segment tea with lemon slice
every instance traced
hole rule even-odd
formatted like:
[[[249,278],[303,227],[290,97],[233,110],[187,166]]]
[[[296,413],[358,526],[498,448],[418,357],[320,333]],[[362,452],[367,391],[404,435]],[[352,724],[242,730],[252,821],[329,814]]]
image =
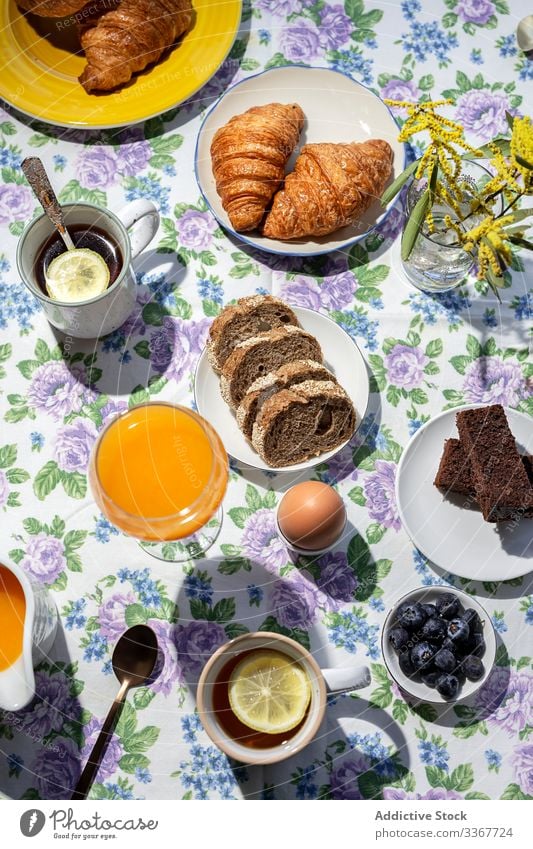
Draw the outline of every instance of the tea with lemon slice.
[[[311,683],[303,666],[281,651],[259,649],[245,652],[231,659],[222,669],[214,684],[213,693],[213,708],[222,727],[227,734],[244,746],[254,749],[267,749],[288,742],[300,729],[306,720],[311,699]]]
[[[54,300],[71,303],[81,302],[96,297],[107,289],[117,278],[122,268],[123,260],[119,246],[115,242],[104,230],[91,226],[88,230],[87,225],[69,225],[69,232],[77,250],[68,251],[59,233],[54,233],[40,248],[35,265],[35,274],[38,285],[45,294]]]

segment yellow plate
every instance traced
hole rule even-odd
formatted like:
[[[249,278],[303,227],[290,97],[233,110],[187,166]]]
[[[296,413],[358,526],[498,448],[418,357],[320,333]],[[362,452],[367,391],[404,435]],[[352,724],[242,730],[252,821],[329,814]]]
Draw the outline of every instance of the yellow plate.
[[[0,96],[22,112],[54,125],[97,129],[121,126],[141,121],[174,107],[198,91],[213,75],[229,53],[240,23],[242,0],[192,0],[196,15],[194,25],[181,41],[159,62],[134,78],[132,82],[115,92],[88,95],[76,79],[86,64],[77,42],[76,26],[72,16],[61,19],[41,18],[21,13],[14,0],[0,0]]]

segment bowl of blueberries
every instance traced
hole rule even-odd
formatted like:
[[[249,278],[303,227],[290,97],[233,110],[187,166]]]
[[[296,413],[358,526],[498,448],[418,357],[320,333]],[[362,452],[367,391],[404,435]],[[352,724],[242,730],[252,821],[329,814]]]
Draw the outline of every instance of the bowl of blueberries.
[[[463,592],[443,586],[433,586],[416,589],[403,596],[387,615],[382,633],[382,653],[389,673],[403,691],[418,700],[437,704],[468,698],[483,684],[492,670],[496,653],[496,638],[490,617],[481,605],[471,596]]]

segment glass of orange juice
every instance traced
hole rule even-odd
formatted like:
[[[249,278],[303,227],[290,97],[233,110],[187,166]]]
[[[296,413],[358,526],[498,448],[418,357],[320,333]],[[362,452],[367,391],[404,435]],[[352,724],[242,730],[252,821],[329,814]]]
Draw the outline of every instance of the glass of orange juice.
[[[113,419],[100,434],[92,453],[89,468],[90,485],[96,502],[109,521],[123,532],[138,539],[150,553],[162,559],[178,562],[202,555],[218,536],[221,524],[221,505],[228,481],[228,458],[220,437],[207,421],[189,408],[165,402],[150,402],[135,406]]]

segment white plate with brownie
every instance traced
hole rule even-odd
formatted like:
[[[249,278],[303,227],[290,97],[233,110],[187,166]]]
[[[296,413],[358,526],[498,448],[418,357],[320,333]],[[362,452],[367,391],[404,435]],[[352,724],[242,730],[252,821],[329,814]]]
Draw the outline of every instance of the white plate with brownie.
[[[400,518],[407,533],[422,554],[442,569],[465,578],[484,581],[505,581],[524,575],[533,569],[533,432],[530,416],[498,405],[477,404],[448,410],[433,418],[417,431],[404,451],[399,464],[396,482],[396,496]]]
[[[242,463],[261,470],[303,471],[327,460],[346,445],[361,422],[367,408],[369,385],[366,364],[356,344],[342,328],[326,316],[306,308],[292,308],[272,296],[259,295],[240,299],[236,304],[228,306],[213,322],[208,343],[199,360],[195,377],[195,399],[199,413],[216,427],[230,456]]]

